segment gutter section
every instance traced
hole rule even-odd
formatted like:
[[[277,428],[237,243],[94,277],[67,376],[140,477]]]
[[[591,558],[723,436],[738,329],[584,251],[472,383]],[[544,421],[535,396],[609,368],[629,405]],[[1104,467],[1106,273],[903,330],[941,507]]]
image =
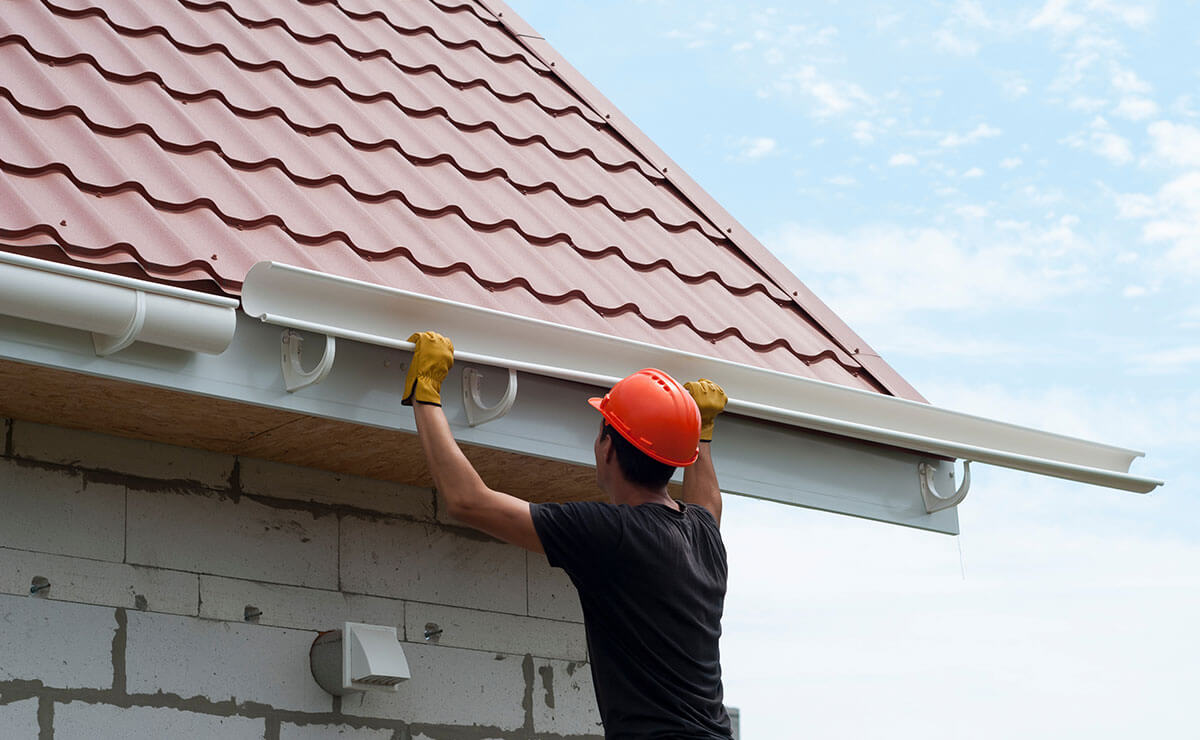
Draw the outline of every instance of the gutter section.
[[[113,354],[138,341],[199,353],[220,354],[230,345],[236,325],[237,300],[10,253],[0,252],[0,314],[91,332],[97,355]]]
[[[247,314],[268,323],[386,347],[412,349],[406,338],[413,332],[432,328],[455,339],[458,359],[606,388],[637,368],[654,366],[682,378],[709,377],[720,382],[730,396],[729,413],[941,456],[956,457],[1129,491],[1148,493],[1163,482],[1128,474],[1129,467],[1141,452],[1001,422],[902,399],[492,310],[272,262],[259,262],[248,272],[243,289],[243,307]]]

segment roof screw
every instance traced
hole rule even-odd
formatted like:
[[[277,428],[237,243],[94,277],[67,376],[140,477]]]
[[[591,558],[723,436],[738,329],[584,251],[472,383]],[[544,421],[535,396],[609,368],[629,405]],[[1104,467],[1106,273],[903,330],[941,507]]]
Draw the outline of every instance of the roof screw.
[[[435,641],[444,631],[438,624],[430,622],[425,626],[424,635],[424,639],[427,641]]]
[[[30,589],[30,594],[35,595],[50,588],[51,584],[45,577],[37,576],[32,579]]]
[[[251,605],[246,605],[244,608],[244,621],[253,621],[258,619],[263,614],[262,610],[255,606]]]
[[[727,233],[731,233],[732,232],[732,228],[731,227],[727,227],[726,231]]]
[[[669,168],[665,167],[661,170],[665,173],[669,170],[667,169]]]
[[[63,220],[60,220],[60,226],[64,226],[64,228],[67,224],[67,222],[64,218]]]

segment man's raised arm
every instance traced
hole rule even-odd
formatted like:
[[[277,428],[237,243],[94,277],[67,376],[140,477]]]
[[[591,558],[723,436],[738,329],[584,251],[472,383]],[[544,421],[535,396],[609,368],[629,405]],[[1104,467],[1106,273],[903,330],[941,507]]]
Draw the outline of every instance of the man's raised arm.
[[[405,382],[402,404],[413,406],[418,433],[435,486],[451,517],[501,540],[535,552],[543,552],[542,545],[534,527],[528,503],[511,495],[491,489],[485,484],[457,444],[441,406],[440,387],[453,363],[453,346],[449,339],[433,332],[423,332],[408,339],[416,344]]]
[[[716,416],[722,412],[727,402],[726,395],[721,387],[709,380],[703,379],[683,384],[696,402],[701,414],[701,429],[698,459],[684,470],[682,498],[686,502],[703,506],[711,513],[719,526],[721,518],[722,504],[721,493],[712,461],[710,448]]]

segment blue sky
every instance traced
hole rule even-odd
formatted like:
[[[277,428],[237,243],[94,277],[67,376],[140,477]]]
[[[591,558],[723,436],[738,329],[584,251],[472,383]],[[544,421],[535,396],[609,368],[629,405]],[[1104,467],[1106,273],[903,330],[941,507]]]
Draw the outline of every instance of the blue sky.
[[[922,392],[938,405],[1145,450],[1132,472],[1168,480],[1156,494],[1139,496],[980,466],[960,514],[963,535],[953,538],[750,500],[729,501],[724,528],[732,568],[723,646],[728,703],[741,708],[744,737],[1194,737],[1193,703],[1200,692],[1200,477],[1195,470],[1200,436],[1200,11],[1198,3],[1056,0],[1027,3],[810,3],[512,0],[515,9]]]

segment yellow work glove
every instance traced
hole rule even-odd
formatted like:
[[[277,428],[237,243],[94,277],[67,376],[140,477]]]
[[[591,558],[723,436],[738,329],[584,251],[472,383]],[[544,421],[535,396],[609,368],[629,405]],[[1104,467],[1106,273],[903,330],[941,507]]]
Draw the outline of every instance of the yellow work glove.
[[[431,331],[412,334],[407,340],[415,344],[413,356],[408,368],[405,381],[402,405],[411,406],[414,401],[429,404],[441,405],[440,388],[453,363],[453,344],[448,338]]]
[[[698,406],[701,416],[701,424],[700,441],[712,442],[715,419],[724,409],[727,402],[727,396],[721,387],[708,379],[701,378],[697,381],[686,382],[684,386],[692,396]]]

